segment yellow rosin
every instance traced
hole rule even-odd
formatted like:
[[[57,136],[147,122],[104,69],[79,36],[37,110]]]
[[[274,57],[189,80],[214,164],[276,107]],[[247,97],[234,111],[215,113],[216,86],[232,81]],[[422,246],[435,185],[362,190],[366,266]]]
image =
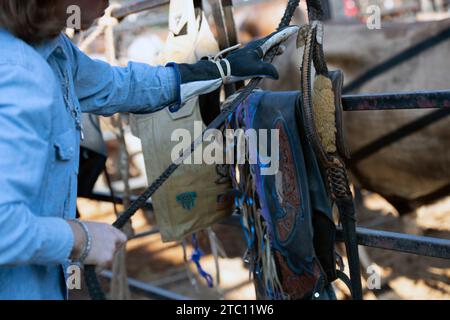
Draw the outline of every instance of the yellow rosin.
[[[314,120],[319,137],[324,148],[327,153],[335,153],[337,149],[336,144],[336,132],[335,99],[331,80],[323,75],[319,75],[315,77],[312,100],[314,111]]]

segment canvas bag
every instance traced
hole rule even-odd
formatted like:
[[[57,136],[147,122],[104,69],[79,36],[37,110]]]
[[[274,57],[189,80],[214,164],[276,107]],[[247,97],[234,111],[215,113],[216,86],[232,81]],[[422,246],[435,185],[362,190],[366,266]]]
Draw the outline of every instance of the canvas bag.
[[[152,199],[157,222],[160,228],[161,237],[164,242],[173,241],[180,241],[195,232],[207,228],[213,224],[222,220],[231,213],[232,201],[231,187],[229,183],[216,183],[221,177],[217,172],[216,165],[182,165],[172,176],[155,194]],[[171,163],[171,155],[173,147],[179,143],[170,141],[173,130],[184,128],[191,132],[192,141],[202,133],[197,133],[194,137],[194,121],[202,121],[199,105],[199,99],[195,98],[190,101],[177,112],[173,113],[167,108],[149,115],[132,115],[132,121],[133,133],[141,139],[148,182],[153,182]],[[192,0],[172,0],[170,4],[169,21],[169,35],[164,49],[161,55],[160,63],[165,64],[169,62],[186,63],[194,63],[205,56],[216,54],[220,49],[211,31],[203,11],[197,18]],[[203,123],[202,129],[206,128]]]

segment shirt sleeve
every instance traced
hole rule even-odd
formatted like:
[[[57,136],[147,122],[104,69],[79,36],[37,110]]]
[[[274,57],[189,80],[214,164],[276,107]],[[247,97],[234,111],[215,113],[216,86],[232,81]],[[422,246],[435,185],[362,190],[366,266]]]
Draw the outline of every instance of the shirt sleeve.
[[[114,67],[102,61],[92,59],[82,52],[68,40],[65,39],[73,61],[73,69],[76,93],[81,105],[81,111],[85,112],[108,116],[120,112],[127,112],[140,114],[151,113],[167,107],[178,110],[180,103],[180,78],[178,70],[171,66],[151,66],[140,63],[131,62],[125,67]]]
[[[45,172],[48,154],[51,114],[50,109],[53,103],[53,89],[42,70],[30,70],[19,65],[10,65],[0,64],[0,201],[0,266],[37,265],[50,265],[62,263],[68,259],[73,246],[73,235],[69,224],[61,218],[57,218],[57,213],[44,213],[45,217],[34,215],[35,209],[40,207],[40,194]]]

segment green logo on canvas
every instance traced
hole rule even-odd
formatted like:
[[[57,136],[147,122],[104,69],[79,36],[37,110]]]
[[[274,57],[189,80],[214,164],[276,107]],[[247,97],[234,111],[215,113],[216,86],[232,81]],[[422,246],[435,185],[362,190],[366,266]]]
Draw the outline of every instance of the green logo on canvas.
[[[195,192],[188,192],[184,193],[177,195],[176,199],[179,204],[181,204],[184,209],[188,210],[192,210],[195,206],[196,199],[197,197],[197,193]]]

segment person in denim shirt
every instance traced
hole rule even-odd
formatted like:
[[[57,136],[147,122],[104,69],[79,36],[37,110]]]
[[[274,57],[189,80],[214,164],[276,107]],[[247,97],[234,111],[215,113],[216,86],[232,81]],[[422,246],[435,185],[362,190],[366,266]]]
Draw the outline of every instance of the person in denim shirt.
[[[151,66],[131,62],[125,67],[113,67],[104,62],[92,60],[73,45],[69,39],[61,33],[65,26],[67,6],[76,4],[82,9],[82,28],[88,28],[107,8],[108,0],[1,0],[0,5],[0,299],[64,299],[68,296],[62,271],[72,260],[102,267],[109,266],[117,249],[125,243],[126,236],[108,224],[75,221],[79,146],[82,135],[81,112],[107,116],[120,112],[149,113],[168,107],[175,112],[191,97],[215,90],[225,81],[230,82],[260,76],[277,78],[278,74],[273,66],[261,61],[268,48],[285,40],[298,30],[294,28],[267,37],[229,55],[229,67],[225,61],[214,62],[205,60],[192,65]]]

